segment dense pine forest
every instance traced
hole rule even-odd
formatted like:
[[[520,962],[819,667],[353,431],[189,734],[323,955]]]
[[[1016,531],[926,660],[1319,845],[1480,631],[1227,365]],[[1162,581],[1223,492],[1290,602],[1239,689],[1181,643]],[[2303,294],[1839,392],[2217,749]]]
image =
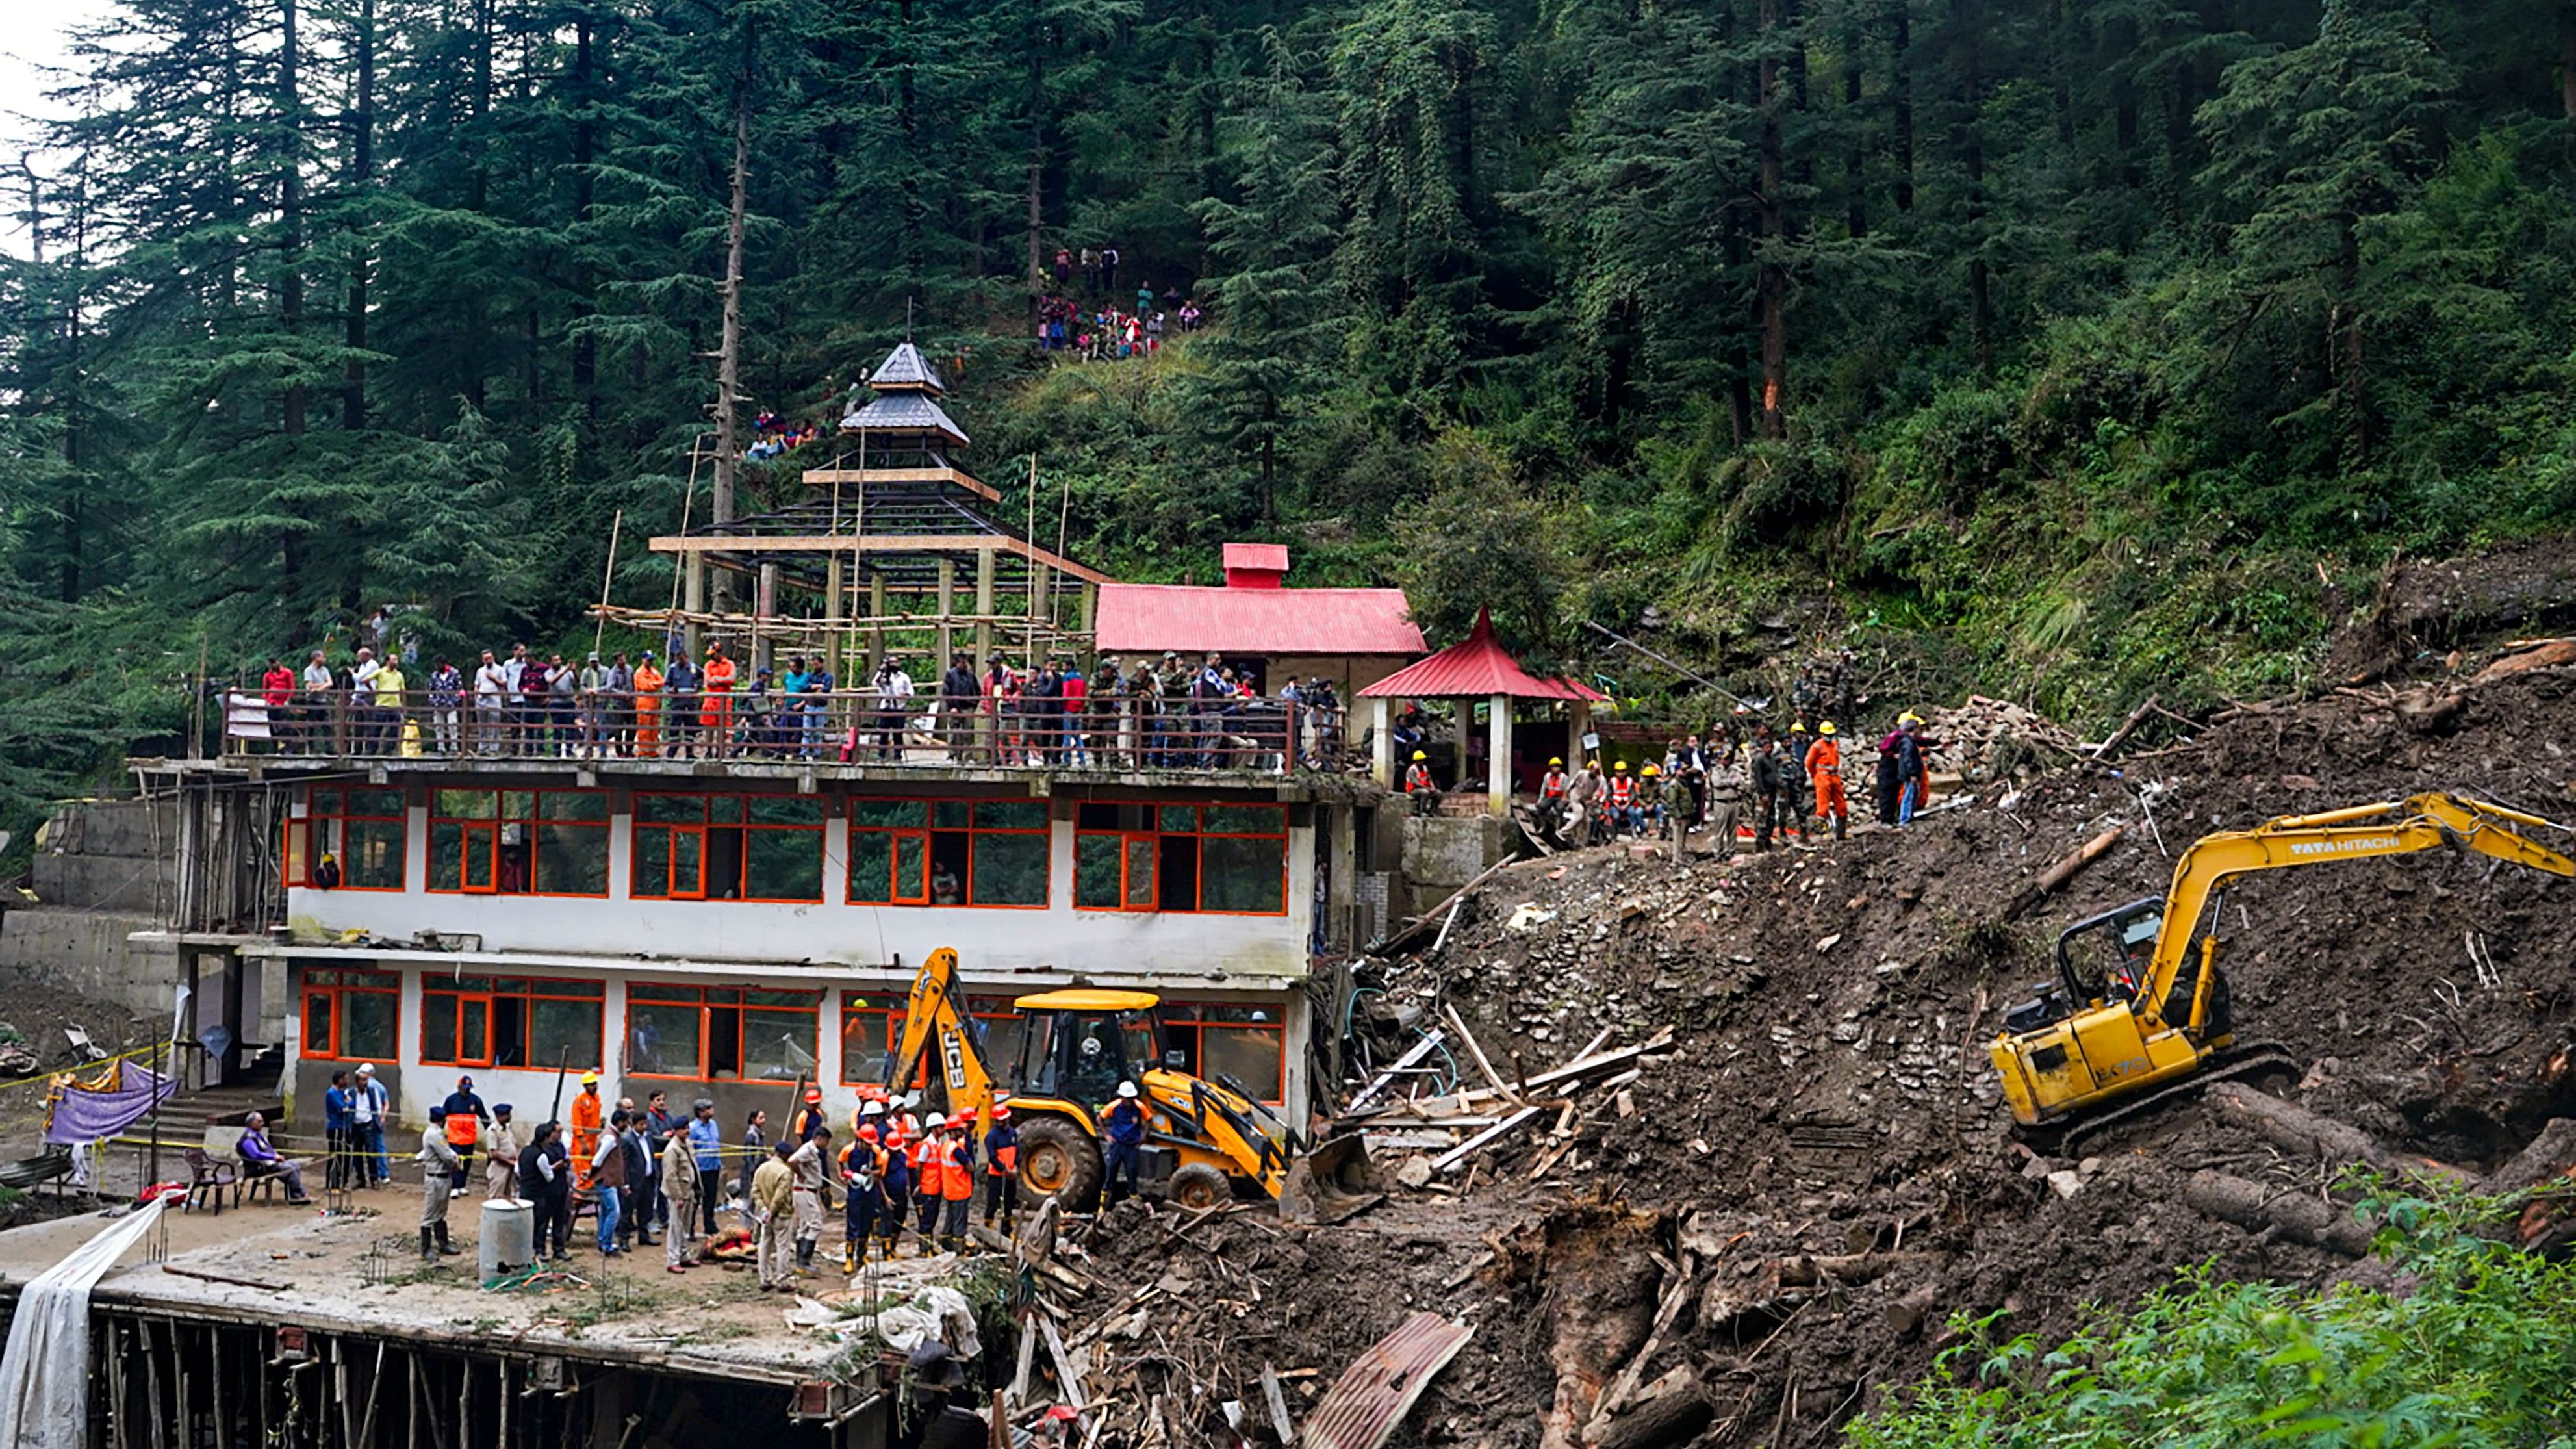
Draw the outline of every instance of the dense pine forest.
[[[620,596],[657,600],[670,575],[633,540],[679,523],[693,440],[709,430],[736,153],[745,183],[742,408],[831,421],[856,374],[908,329],[951,368],[975,468],[1060,512],[1077,553],[1129,578],[1208,580],[1221,539],[1290,541],[1300,582],[1405,582],[1437,640],[1488,600],[1516,643],[1569,661],[1589,656],[1587,618],[1728,671],[1801,642],[1854,640],[1926,681],[1976,679],[2080,718],[2118,711],[2149,683],[2177,699],[2284,688],[2312,674],[2318,638],[2395,550],[2448,550],[2563,523],[2576,503],[2576,5],[2268,0],[1338,0],[126,0],[61,78],[65,119],[4,185],[36,245],[4,271],[7,456],[0,498],[0,786],[14,814],[180,720],[186,678],[337,636],[377,605],[408,606],[427,646],[582,639],[621,509]],[[1035,345],[1057,248],[1117,247],[1120,289],[1196,300],[1210,324],[1140,362],[1081,362]],[[828,434],[751,484],[771,499],[835,445]]]

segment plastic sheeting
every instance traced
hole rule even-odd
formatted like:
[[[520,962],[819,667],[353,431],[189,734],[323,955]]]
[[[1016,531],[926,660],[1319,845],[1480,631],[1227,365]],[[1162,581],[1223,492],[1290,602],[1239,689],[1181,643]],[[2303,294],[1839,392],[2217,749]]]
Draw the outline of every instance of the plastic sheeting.
[[[176,1094],[176,1082],[128,1058],[113,1062],[111,1070],[88,1082],[69,1075],[59,1078],[49,1099],[44,1141],[56,1144],[84,1144],[117,1135],[150,1113],[156,1104]]]
[[[21,1294],[4,1353],[0,1353],[0,1444],[19,1449],[83,1449],[87,1437],[90,1366],[90,1295],[96,1283],[128,1249],[157,1223],[167,1199],[156,1200],[117,1220],[27,1285]]]

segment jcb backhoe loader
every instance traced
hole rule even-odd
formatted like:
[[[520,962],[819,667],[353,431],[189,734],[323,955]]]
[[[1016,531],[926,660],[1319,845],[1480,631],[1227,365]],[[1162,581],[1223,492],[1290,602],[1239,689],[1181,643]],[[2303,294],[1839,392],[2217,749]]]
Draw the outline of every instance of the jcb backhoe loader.
[[[1018,1058],[1008,1069],[1007,1102],[1018,1125],[1022,1189],[1036,1195],[1060,1195],[1068,1208],[1089,1203],[1105,1177],[1097,1114],[1123,1081],[1134,1080],[1151,1115],[1140,1185],[1190,1208],[1227,1201],[1241,1179],[1280,1203],[1282,1214],[1302,1222],[1336,1222],[1380,1198],[1361,1139],[1352,1135],[1312,1146],[1232,1080],[1210,1082],[1181,1069],[1181,1053],[1168,1050],[1157,995],[1140,991],[1069,989],[1023,996],[1014,1004],[1028,1019]],[[910,992],[902,1037],[889,1054],[881,1082],[890,1095],[917,1078],[925,1055],[936,1048],[936,1070],[951,1112],[979,1116],[1006,1091],[984,1054],[981,1032],[957,991],[957,954],[940,947],[919,968]]]
[[[2177,862],[2167,897],[2138,900],[2066,927],[2055,951],[2059,979],[2008,1012],[1990,1053],[2014,1116],[2024,1126],[2067,1120],[2162,1083],[2176,1082],[2213,1067],[2232,1075],[2258,1065],[2251,1061],[2212,1063],[2235,1039],[2228,985],[2217,964],[2219,941],[2213,898],[2228,878],[2253,871],[2403,854],[2440,847],[2474,851],[2565,877],[2576,877],[2576,860],[2533,842],[2504,823],[2548,827],[2552,822],[2506,808],[2441,793],[2317,814],[2277,818],[2247,830],[2211,833],[2194,843]],[[2096,977],[2080,972],[2071,949],[2083,943],[2107,958]],[[2206,913],[2211,925],[2194,946],[2193,934]]]

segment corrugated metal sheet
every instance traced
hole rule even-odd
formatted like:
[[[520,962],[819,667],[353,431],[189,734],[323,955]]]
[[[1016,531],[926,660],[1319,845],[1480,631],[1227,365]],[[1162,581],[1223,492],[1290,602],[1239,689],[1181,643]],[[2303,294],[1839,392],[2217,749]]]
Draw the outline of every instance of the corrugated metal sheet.
[[[1275,656],[1411,656],[1424,652],[1421,630],[1408,619],[1409,603],[1401,589],[1269,589],[1109,584],[1100,587],[1095,622],[1098,648],[1107,653],[1177,652]]]
[[[881,389],[920,387],[936,391],[945,391],[941,379],[912,342],[908,340],[897,345],[869,379],[870,386]]]
[[[1252,570],[1284,572],[1289,568],[1289,552],[1285,544],[1231,542],[1222,545],[1222,565],[1227,570]]]
[[[1362,697],[1415,698],[1483,697],[1499,694],[1515,698],[1599,702],[1607,698],[1577,681],[1539,678],[1524,671],[1494,639],[1488,614],[1482,610],[1468,638],[1358,691]]]
[[[1475,1330],[1428,1312],[1418,1312],[1354,1361],[1307,1417],[1298,1439],[1302,1449],[1378,1449],[1411,1409],[1433,1376],[1465,1346]]]
[[[891,393],[879,397],[844,418],[840,426],[845,430],[892,431],[936,431],[963,445],[968,441],[962,430],[930,396],[912,393]]]

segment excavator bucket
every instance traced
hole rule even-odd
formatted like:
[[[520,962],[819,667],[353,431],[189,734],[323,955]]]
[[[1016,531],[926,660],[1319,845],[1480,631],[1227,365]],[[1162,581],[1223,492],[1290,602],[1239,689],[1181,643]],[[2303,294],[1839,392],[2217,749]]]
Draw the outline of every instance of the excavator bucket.
[[[1290,1165],[1280,1195],[1280,1211],[1288,1221],[1312,1225],[1336,1224],[1381,1202],[1386,1194],[1360,1134],[1351,1133],[1321,1142]]]

